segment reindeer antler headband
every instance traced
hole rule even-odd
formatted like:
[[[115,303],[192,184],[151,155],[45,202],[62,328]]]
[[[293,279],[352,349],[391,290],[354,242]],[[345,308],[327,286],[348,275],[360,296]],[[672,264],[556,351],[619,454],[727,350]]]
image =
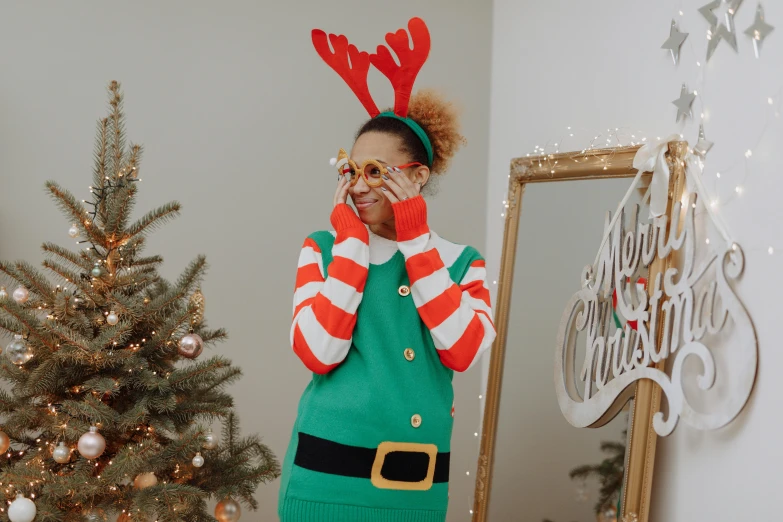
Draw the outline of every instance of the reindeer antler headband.
[[[400,65],[396,63],[389,50],[385,45],[379,45],[375,53],[371,55],[350,44],[345,36],[328,34],[319,29],[312,30],[312,39],[315,49],[321,57],[349,86],[372,118],[383,117],[398,119],[407,125],[421,140],[427,152],[428,166],[433,164],[433,149],[429,137],[419,124],[407,117],[411,94],[416,77],[427,59],[431,46],[429,30],[421,18],[412,18],[408,25],[413,47],[409,46],[409,34],[404,28],[386,35],[386,41],[398,58]],[[380,112],[369,91],[367,79],[371,63],[391,81],[395,94],[394,112]],[[330,49],[329,42],[334,50]]]

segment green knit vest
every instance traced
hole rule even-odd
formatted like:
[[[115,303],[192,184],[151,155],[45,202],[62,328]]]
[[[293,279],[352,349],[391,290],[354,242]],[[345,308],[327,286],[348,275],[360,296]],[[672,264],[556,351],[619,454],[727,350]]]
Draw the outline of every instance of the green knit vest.
[[[348,445],[375,448],[382,442],[394,442],[436,444],[439,452],[449,452],[453,421],[451,412],[453,403],[452,372],[441,363],[429,331],[420,318],[411,295],[402,296],[398,289],[409,284],[404,258],[398,250],[388,261],[379,265],[371,264],[353,335],[353,343],[345,360],[327,375],[314,375],[301,399],[290,445],[284,461],[279,507],[281,522],[445,522],[448,499],[448,483],[434,484],[428,491],[408,491],[376,488],[370,480],[320,473],[301,468],[293,464],[300,432]],[[481,258],[475,249],[467,247],[449,269],[452,281],[459,282],[474,260]],[[334,236],[328,232],[317,232],[310,236],[320,247],[325,271],[331,261]],[[403,355],[406,348],[414,349],[415,357],[411,362]],[[422,417],[421,425],[415,428],[411,421],[414,414]]]

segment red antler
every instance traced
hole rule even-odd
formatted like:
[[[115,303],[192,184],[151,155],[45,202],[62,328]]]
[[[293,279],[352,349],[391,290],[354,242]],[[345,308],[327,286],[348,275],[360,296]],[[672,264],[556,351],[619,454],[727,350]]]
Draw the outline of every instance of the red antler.
[[[400,29],[395,33],[387,33],[386,38],[388,45],[392,48],[399,59],[400,65],[396,64],[388,48],[383,45],[379,45],[375,54],[370,56],[371,63],[391,81],[395,92],[395,99],[394,114],[400,117],[406,117],[414,82],[419,71],[427,59],[431,45],[429,31],[424,21],[419,18],[412,18],[408,25],[413,48],[409,48],[409,37],[405,29]]]
[[[370,60],[367,52],[359,52],[355,45],[350,44],[345,36],[330,34],[328,42],[326,32],[315,28],[312,32],[312,40],[315,48],[319,55],[331,68],[337,72],[348,85],[368,112],[371,117],[377,116],[380,112],[372,98],[367,83],[367,77],[370,65]],[[334,49],[334,53],[330,50],[329,41]]]

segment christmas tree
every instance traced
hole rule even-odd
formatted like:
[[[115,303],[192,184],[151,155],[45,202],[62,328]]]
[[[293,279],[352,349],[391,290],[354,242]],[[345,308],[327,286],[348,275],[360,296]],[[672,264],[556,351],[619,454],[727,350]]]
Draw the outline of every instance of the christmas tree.
[[[0,360],[0,376],[7,384],[0,392],[0,490],[10,505],[0,509],[0,518],[13,522],[98,521],[119,514],[119,520],[162,521],[238,521],[242,502],[254,510],[258,505],[253,496],[258,486],[280,475],[275,455],[255,436],[241,437],[232,397],[224,390],[242,374],[224,356],[200,357],[203,347],[227,339],[224,329],[209,329],[204,320],[204,298],[198,287],[206,271],[205,257],[195,258],[174,284],[158,275],[161,256],[142,256],[146,236],[179,214],[179,203],[169,203],[132,222],[131,215],[137,199],[140,145],[125,146],[122,94],[118,82],[109,85],[109,116],[99,121],[91,199],[83,202],[51,180],[45,187],[73,225],[68,233],[83,245],[77,253],[52,243],[44,243],[46,275],[27,262],[0,263],[0,269],[12,292],[0,288],[0,329],[13,337]],[[222,420],[222,438],[212,433],[208,426]],[[209,499],[218,501],[214,519],[206,510]]]

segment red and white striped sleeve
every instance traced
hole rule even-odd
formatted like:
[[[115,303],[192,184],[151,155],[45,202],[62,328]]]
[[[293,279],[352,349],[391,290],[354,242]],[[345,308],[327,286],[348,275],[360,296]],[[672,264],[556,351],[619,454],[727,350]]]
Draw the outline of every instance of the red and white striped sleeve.
[[[333,259],[325,274],[320,247],[312,238],[306,239],[299,258],[293,307],[293,321],[290,337],[291,347],[308,369],[318,374],[326,374],[340,364],[348,354],[356,321],[356,312],[362,298],[368,272],[369,260],[369,234],[363,223],[346,203],[336,206],[330,219],[336,231],[335,243],[332,249]]]
[[[492,319],[489,290],[486,283],[486,271],[483,259],[478,258],[473,261],[459,283],[453,281],[437,249],[433,246],[427,220],[426,203],[421,196],[393,204],[398,245],[405,258],[413,298],[421,318],[430,331],[442,363],[449,368],[459,372],[469,369],[491,345],[497,334]]]

